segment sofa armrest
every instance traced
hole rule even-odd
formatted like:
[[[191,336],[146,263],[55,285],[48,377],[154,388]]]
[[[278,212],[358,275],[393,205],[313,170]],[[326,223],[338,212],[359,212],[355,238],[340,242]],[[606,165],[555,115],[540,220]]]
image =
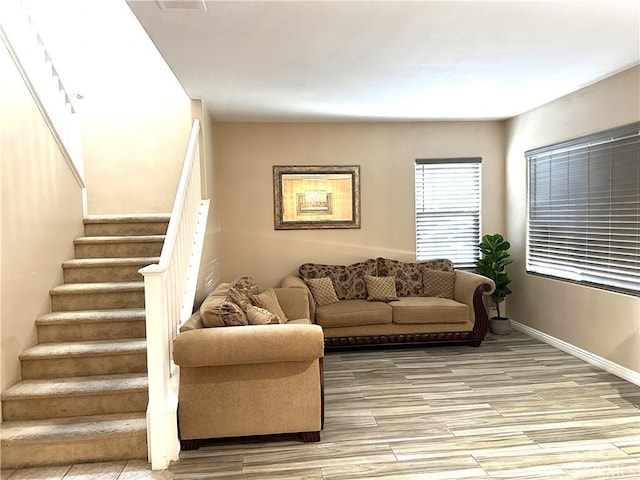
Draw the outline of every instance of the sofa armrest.
[[[285,276],[281,282],[281,288],[295,288],[304,289],[307,295],[309,308],[309,318],[313,324],[315,321],[315,301],[309,289],[303,280],[299,277],[293,275]]]
[[[204,323],[203,325],[202,319],[200,315],[199,310],[197,310],[180,326],[179,331],[184,332],[204,328]]]
[[[321,327],[314,325],[295,325],[277,324],[275,325],[264,325],[206,328],[180,333],[173,342],[173,358],[176,364],[182,367],[196,367],[274,363],[280,362],[311,361],[324,356],[324,339]]]
[[[495,289],[495,283],[490,279],[481,275],[471,272],[459,270],[455,270],[456,275],[455,279],[454,296],[454,300],[469,305],[470,319],[474,323],[473,334],[473,340],[476,342],[483,340],[488,330],[488,319],[486,309],[484,305],[483,296],[492,293]]]
[[[309,302],[307,294],[305,291],[299,288],[274,288],[275,293],[279,303],[288,320],[305,319],[309,319],[310,314],[309,309]]]

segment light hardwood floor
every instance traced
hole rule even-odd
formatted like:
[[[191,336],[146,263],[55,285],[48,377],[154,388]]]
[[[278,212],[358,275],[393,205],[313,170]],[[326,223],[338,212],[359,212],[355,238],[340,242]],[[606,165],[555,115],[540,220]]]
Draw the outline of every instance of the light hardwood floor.
[[[479,349],[467,346],[391,348],[327,352],[325,359],[326,422],[320,444],[304,444],[294,435],[208,441],[201,450],[181,452],[181,460],[172,464],[168,472],[145,472],[142,467],[134,478],[174,478],[178,480],[215,478],[230,479],[439,479],[443,480],[497,478],[561,480],[582,479],[640,479],[640,388],[523,334],[515,332],[507,336],[489,336]],[[73,476],[44,477],[22,476],[25,471],[3,472],[2,478],[99,478],[95,476]]]

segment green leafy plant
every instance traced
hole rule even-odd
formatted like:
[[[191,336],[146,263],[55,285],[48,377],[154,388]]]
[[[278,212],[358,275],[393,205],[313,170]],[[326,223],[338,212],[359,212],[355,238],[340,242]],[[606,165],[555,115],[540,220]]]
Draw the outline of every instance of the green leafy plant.
[[[506,241],[502,235],[498,234],[492,235],[484,235],[479,246],[482,257],[476,263],[476,272],[493,280],[496,286],[495,291],[490,295],[496,306],[497,317],[502,318],[500,312],[500,304],[508,294],[512,293],[508,286],[511,281],[508,276],[504,271],[506,266],[512,262],[509,252],[510,243]]]

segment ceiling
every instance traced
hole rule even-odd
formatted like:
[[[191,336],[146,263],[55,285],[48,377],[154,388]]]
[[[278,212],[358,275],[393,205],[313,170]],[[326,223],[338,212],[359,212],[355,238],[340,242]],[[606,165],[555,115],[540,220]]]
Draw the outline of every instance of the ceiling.
[[[287,121],[400,121],[509,118],[640,63],[640,0],[455,1],[169,1],[127,0],[128,4],[190,97],[203,99],[217,120]]]

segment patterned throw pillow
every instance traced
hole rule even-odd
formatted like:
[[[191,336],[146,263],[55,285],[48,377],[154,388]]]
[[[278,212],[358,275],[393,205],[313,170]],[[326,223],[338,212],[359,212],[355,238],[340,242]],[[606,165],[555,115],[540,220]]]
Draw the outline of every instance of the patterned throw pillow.
[[[377,271],[376,259],[368,259],[368,260],[349,265],[328,265],[308,263],[304,264],[299,267],[299,274],[300,278],[304,279],[328,277],[332,279],[337,296],[340,300],[349,299],[366,299],[367,295],[366,286],[364,280],[364,275],[370,275],[375,276]]]
[[[280,318],[280,322],[283,323],[287,321],[286,315],[284,313],[281,308],[274,290],[269,288],[268,290],[252,297],[253,303],[254,305],[262,308],[267,310],[271,313],[276,315]]]
[[[258,294],[259,290],[253,279],[247,276],[244,276],[237,279],[233,282],[231,284],[227,294],[231,301],[241,307],[243,311],[247,312],[247,306],[252,304],[252,296]]]
[[[433,269],[425,268],[423,273],[424,291],[424,296],[452,299],[454,298],[455,277],[456,276],[455,272],[437,270]]]
[[[237,326],[248,325],[248,320],[246,315],[244,311],[241,307],[230,300],[227,296],[220,305],[220,317],[224,322],[226,326]]]
[[[365,281],[368,294],[367,300],[372,301],[387,301],[398,300],[396,289],[396,281],[394,277],[378,277],[367,275],[365,277]]]
[[[423,296],[423,286],[422,273],[424,268],[421,264],[406,262],[378,257],[377,259],[378,275],[383,276],[391,276],[395,277],[397,295],[400,297],[419,296]]]
[[[326,305],[339,302],[339,300],[336,294],[331,278],[325,277],[321,278],[304,279],[304,281],[310,290],[317,306]]]
[[[424,260],[417,263],[422,267],[435,270],[453,272],[454,270],[454,266],[451,260],[447,259],[431,259],[427,260]]]
[[[247,317],[250,325],[278,324],[281,323],[281,319],[276,315],[272,313],[265,309],[251,305],[247,305]]]

